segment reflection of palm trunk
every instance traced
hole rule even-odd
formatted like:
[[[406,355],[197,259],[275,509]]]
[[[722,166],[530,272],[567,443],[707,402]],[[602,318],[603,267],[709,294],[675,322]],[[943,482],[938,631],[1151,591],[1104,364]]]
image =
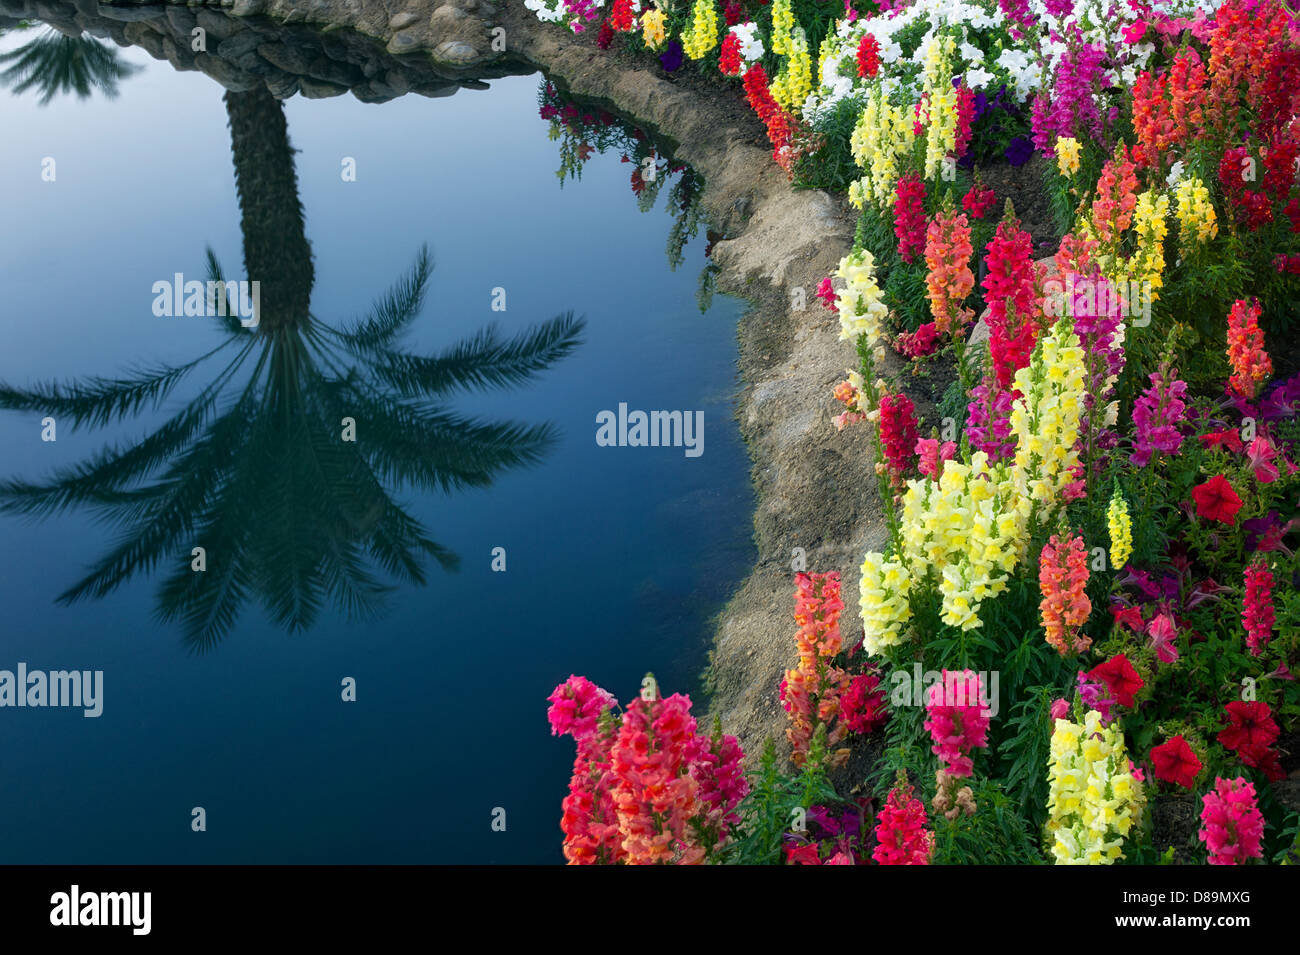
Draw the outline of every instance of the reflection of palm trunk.
[[[224,97],[231,134],[247,280],[260,282],[261,330],[297,325],[306,319],[314,276],[310,246],[305,234],[303,210],[298,195],[293,156],[282,106],[263,86],[249,92],[225,92]]]

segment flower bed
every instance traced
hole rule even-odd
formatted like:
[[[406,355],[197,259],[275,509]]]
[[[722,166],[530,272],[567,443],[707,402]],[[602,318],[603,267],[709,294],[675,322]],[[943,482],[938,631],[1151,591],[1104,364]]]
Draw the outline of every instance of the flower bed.
[[[1300,25],[1280,2],[919,1],[887,8],[790,1],[652,6],[634,0],[526,0],[539,15],[658,56],[666,71],[692,61],[731,77],[765,125],[776,161],[798,184],[845,190],[861,214],[856,245],[818,293],[861,363],[834,392],[837,428],[871,428],[879,451],[871,463],[889,530],[889,545],[864,557],[858,582],[861,640],[842,635],[840,581],[834,572],[796,574],[794,666],[780,685],[792,758],[785,768],[771,746],[721,803],[698,757],[655,763],[682,795],[675,809],[601,816],[609,852],[583,855],[566,839],[569,861],[786,862],[798,864],[1282,862],[1300,854],[1296,786],[1300,606],[1294,529],[1300,528],[1300,375],[1291,335],[1300,267]],[[1056,222],[1055,254],[1042,260],[1012,205],[996,210],[983,176],[1038,152],[1045,161],[1040,191]],[[918,421],[904,382],[927,366],[953,369],[934,420]],[[864,790],[849,792],[836,772],[859,746],[881,750]],[[615,769],[587,760],[570,797],[622,783]],[[1162,809],[1190,793],[1200,797],[1199,826],[1170,826]],[[615,734],[613,697],[588,693],[595,718]],[[738,753],[721,732],[697,739],[687,751]],[[639,848],[647,824],[658,841],[652,859]]]

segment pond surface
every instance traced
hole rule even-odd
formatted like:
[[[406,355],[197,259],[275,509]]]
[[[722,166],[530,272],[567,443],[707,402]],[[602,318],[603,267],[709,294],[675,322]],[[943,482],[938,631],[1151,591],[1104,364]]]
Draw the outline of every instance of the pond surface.
[[[642,213],[618,148],[583,159],[581,179],[557,180],[562,150],[590,153],[538,116],[539,77],[510,77],[446,98],[288,100],[284,112],[298,180],[286,180],[273,121],[224,106],[220,85],[127,48],[119,56],[141,70],[121,80],[117,99],[0,91],[6,130],[0,156],[6,224],[0,236],[4,331],[0,373],[10,410],[0,411],[0,501],[31,513],[0,513],[0,669],[103,671],[99,717],[72,708],[0,706],[0,861],[8,863],[545,863],[561,861],[558,822],[573,755],[571,741],[548,736],[545,696],[571,673],[582,673],[628,700],[652,670],[666,690],[697,692],[715,614],[752,561],[749,466],[733,420],[738,302],[718,297],[703,315],[696,303],[706,237],[687,240],[672,271],[664,251],[684,221],[682,189]],[[256,330],[220,317],[155,315],[174,299],[155,284],[206,280],[208,245],[230,281],[249,279],[245,247],[264,278]],[[703,412],[703,454],[686,447],[607,447],[596,443],[597,414],[627,409]],[[411,273],[426,243],[433,263],[422,306],[391,339],[358,320]],[[106,409],[108,383],[207,357],[175,381]],[[231,136],[242,143],[247,209],[242,229]],[[0,36],[0,51],[15,50],[36,32]],[[205,810],[206,831],[192,830],[195,807]],[[571,311],[586,324],[547,321]],[[22,397],[57,380],[59,391]],[[496,340],[473,337],[495,322]]]

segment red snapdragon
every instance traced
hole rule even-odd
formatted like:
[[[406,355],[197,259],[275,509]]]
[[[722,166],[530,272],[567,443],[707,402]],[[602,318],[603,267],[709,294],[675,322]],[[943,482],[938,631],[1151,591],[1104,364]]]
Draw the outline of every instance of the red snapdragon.
[[[1028,365],[1038,334],[1037,315],[1036,272],[1032,258],[1032,240],[1009,210],[998,226],[994,236],[986,246],[987,273],[982,283],[989,311],[990,353],[998,386],[1003,390],[1010,389],[1016,370]]]
[[[898,240],[898,255],[906,262],[911,263],[925,247],[927,222],[924,210],[925,186],[919,175],[913,172],[900,178],[896,184],[895,219],[895,234]]]
[[[1261,555],[1245,568],[1245,597],[1242,612],[1242,618],[1247,644],[1253,656],[1259,656],[1270,639],[1275,625],[1275,613],[1272,601],[1274,579],[1265,559]]]

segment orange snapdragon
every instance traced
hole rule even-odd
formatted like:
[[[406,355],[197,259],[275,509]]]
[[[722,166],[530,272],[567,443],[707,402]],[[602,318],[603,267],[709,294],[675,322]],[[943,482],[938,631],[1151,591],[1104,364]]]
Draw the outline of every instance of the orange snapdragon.
[[[850,676],[831,662],[843,647],[838,618],[843,608],[839,575],[835,571],[815,574],[796,573],[795,620],[799,627],[795,638],[800,660],[797,666],[787,671],[780,687],[780,699],[791,720],[787,736],[793,748],[793,760],[796,765],[803,765],[818,724],[828,728],[827,742],[832,745],[840,741],[848,731],[843,722],[831,727],[837,720],[841,696],[849,686]],[[847,759],[848,749],[834,753],[833,763]]]
[[[949,211],[937,213],[926,228],[925,261],[929,271],[926,278],[927,292],[931,307],[931,312],[939,335],[943,336],[950,330],[960,330],[973,316],[973,311],[961,305],[974,289],[975,279],[969,264],[973,249],[971,241],[971,229],[966,215]]]
[[[1088,650],[1092,640],[1080,631],[1091,612],[1091,603],[1085,592],[1089,576],[1086,560],[1086,550],[1082,537],[1072,534],[1063,541],[1057,534],[1052,536],[1041,552],[1039,580],[1043,597],[1040,608],[1046,641],[1063,656]]]
[[[1124,231],[1132,225],[1134,211],[1137,205],[1135,165],[1129,156],[1127,148],[1121,143],[1117,148],[1114,156],[1104,164],[1097,186],[1097,195],[1091,206],[1093,231],[1103,245],[1117,245]]]
[[[1264,347],[1264,335],[1257,322],[1262,311],[1257,300],[1252,299],[1248,304],[1244,299],[1236,301],[1230,311],[1228,319],[1228,355],[1233,371],[1228,383],[1231,390],[1242,398],[1253,399],[1260,385],[1272,375],[1273,369],[1271,359]]]

